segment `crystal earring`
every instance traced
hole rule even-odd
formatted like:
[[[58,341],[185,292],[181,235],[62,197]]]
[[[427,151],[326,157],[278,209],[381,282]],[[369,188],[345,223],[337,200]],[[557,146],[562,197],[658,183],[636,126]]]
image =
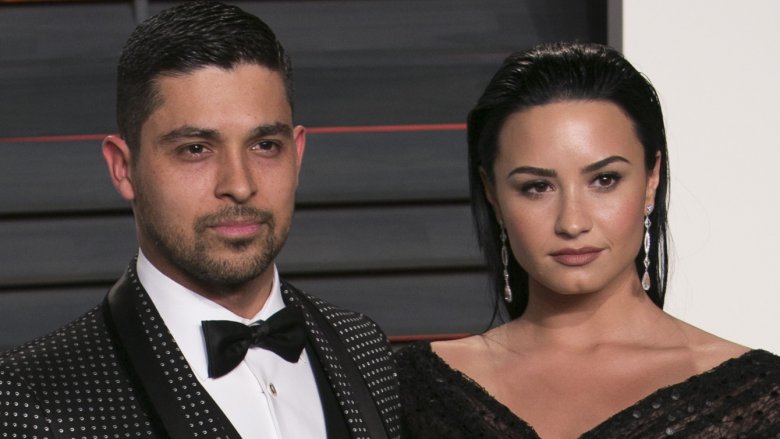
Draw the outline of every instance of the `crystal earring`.
[[[649,217],[653,210],[654,206],[651,204],[646,207],[646,212],[644,220],[645,233],[644,236],[644,252],[645,254],[643,263],[645,269],[641,281],[642,288],[647,291],[651,288],[651,280],[648,271],[650,264],[649,256],[651,244],[650,228],[651,224]]]
[[[504,299],[507,303],[511,303],[513,298],[512,291],[509,283],[508,262],[508,250],[506,242],[507,238],[505,230],[503,223],[499,223],[500,228],[501,252],[501,259],[503,266],[504,289],[504,293],[503,295]]]

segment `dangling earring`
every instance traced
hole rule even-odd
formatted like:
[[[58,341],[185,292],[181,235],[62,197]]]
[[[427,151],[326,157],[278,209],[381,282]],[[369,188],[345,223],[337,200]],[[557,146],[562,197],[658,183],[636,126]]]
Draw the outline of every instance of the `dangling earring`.
[[[645,270],[641,282],[642,287],[646,292],[651,288],[651,280],[648,271],[650,264],[649,256],[651,244],[650,228],[651,224],[649,217],[653,210],[654,206],[651,204],[646,207],[646,212],[644,220],[645,233],[644,236],[644,252],[645,254],[643,263]]]
[[[503,266],[504,288],[504,299],[507,303],[511,303],[513,298],[512,291],[509,283],[508,262],[508,250],[506,242],[507,240],[505,229],[502,222],[499,222],[500,229],[501,251],[501,258]]]

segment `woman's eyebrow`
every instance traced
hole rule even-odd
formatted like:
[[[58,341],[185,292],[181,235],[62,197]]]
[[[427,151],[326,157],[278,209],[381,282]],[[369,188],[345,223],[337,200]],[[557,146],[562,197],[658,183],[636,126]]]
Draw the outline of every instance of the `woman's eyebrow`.
[[[542,177],[546,177],[551,178],[557,176],[557,172],[552,169],[541,168],[529,166],[521,166],[514,169],[508,173],[507,178],[508,178],[515,174],[528,174],[537,176]]]
[[[521,166],[510,171],[506,178],[508,178],[515,174],[528,174],[536,176],[552,178],[557,176],[557,172],[552,169],[543,168],[528,166]],[[611,156],[593,163],[582,168],[581,173],[585,174],[593,172],[615,162],[623,162],[631,164],[629,160],[621,156]]]
[[[624,162],[630,164],[630,161],[625,158],[621,156],[611,156],[604,159],[598,161],[582,168],[581,173],[585,174],[593,172],[602,168],[612,163],[617,162]]]

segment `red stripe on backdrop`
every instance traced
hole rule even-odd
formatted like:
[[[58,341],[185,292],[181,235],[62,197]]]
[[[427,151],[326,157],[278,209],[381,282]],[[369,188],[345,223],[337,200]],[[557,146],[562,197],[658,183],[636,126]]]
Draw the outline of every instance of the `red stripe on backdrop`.
[[[461,333],[446,333],[444,334],[436,334],[414,335],[392,335],[388,337],[391,343],[408,343],[418,341],[440,341],[458,339],[472,335],[473,334]]]
[[[378,132],[412,132],[435,131],[460,131],[466,129],[466,125],[462,123],[454,123],[452,124],[425,124],[350,126],[318,127],[307,128],[307,132],[311,134],[363,133]],[[0,137],[0,143],[38,143],[79,141],[96,140],[101,140],[108,134],[82,134],[80,135],[60,135],[38,136],[4,137]]]
[[[466,129],[466,125],[462,123],[458,124],[426,124],[404,125],[388,125],[366,126],[348,126],[326,127],[316,127],[308,128],[306,132],[315,134],[338,133],[356,133],[379,132],[409,132],[432,131],[457,131]]]
[[[84,135],[61,135],[39,136],[15,137],[0,137],[0,143],[36,143],[59,142],[79,141],[90,140],[102,140],[107,134],[86,134]]]

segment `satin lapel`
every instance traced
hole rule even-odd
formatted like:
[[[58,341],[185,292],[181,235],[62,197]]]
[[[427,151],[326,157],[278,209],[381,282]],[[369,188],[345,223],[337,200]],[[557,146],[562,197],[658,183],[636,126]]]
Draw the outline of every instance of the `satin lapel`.
[[[107,298],[111,325],[118,337],[118,346],[127,356],[132,375],[136,376],[168,435],[174,439],[188,439],[204,435],[211,438],[240,439],[239,435],[222,411],[197,380],[154,306],[137,278],[133,261],[125,273],[109,292]]]
[[[306,347],[306,351],[310,362],[317,387],[326,427],[326,437],[332,439],[348,438],[350,435],[348,426],[335,395],[318,354],[315,352],[311,342],[307,340]]]

